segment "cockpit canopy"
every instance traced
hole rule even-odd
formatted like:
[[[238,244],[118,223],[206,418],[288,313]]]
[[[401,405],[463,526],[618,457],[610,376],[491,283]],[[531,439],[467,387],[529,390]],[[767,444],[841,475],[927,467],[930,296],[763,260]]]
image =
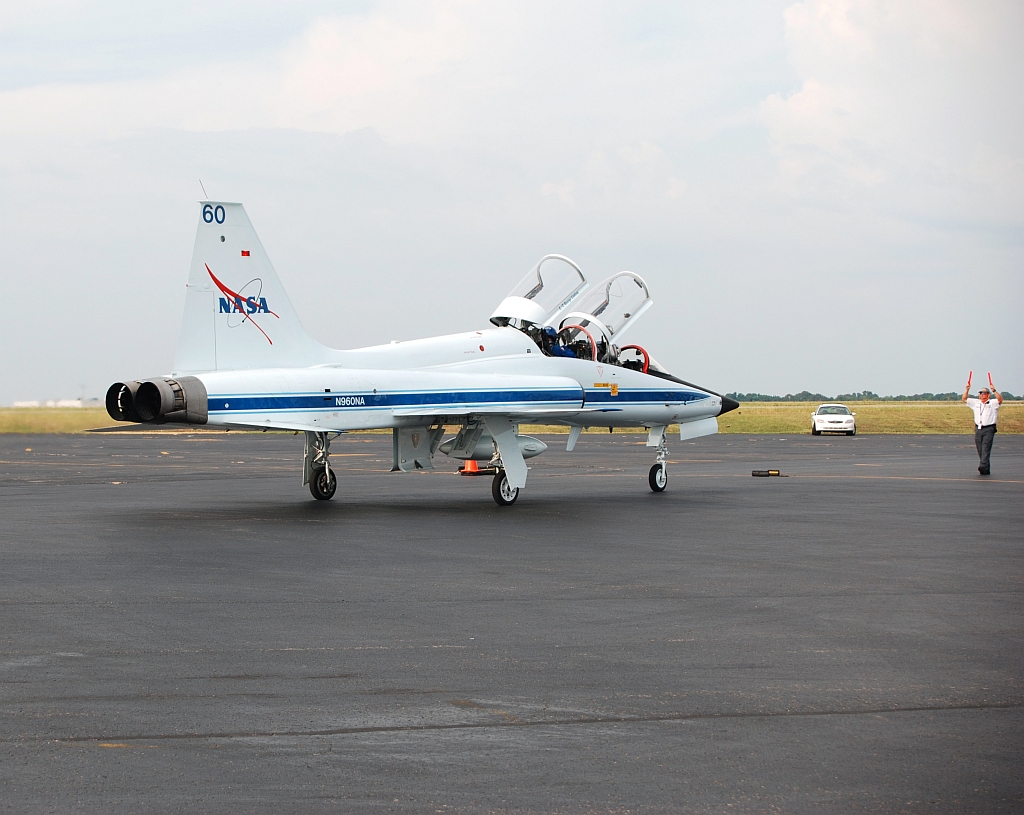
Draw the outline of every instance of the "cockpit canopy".
[[[557,318],[587,287],[586,279],[577,265],[567,257],[552,253],[541,259],[499,305],[490,318],[491,323],[500,326],[512,324],[523,329],[528,323],[540,326],[551,325]]]
[[[597,328],[608,342],[620,339],[625,331],[653,304],[646,284],[638,275],[628,271],[623,271],[608,278],[589,291],[572,312],[562,318],[559,328],[564,330],[569,325],[576,324],[589,329]]]
[[[545,355],[593,360],[636,369],[645,372],[661,369],[641,346],[629,345],[620,347],[616,344],[625,332],[652,304],[647,285],[640,276],[628,271],[618,272],[583,294],[588,284],[580,268],[567,257],[552,254],[543,257],[502,302],[489,319],[496,325],[518,328],[529,336]]]

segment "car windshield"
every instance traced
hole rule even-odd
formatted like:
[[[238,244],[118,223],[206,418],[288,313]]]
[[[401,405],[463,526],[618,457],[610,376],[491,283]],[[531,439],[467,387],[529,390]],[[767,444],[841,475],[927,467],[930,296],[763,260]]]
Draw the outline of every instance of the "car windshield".
[[[820,415],[850,415],[850,411],[847,407],[839,405],[829,405],[825,406],[821,406],[816,412]]]

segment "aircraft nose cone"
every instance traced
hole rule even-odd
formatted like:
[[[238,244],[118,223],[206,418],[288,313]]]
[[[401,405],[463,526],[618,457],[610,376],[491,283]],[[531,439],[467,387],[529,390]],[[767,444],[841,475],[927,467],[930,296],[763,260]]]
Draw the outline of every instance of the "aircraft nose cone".
[[[723,414],[738,408],[740,403],[726,396],[722,396],[722,406],[719,415]]]

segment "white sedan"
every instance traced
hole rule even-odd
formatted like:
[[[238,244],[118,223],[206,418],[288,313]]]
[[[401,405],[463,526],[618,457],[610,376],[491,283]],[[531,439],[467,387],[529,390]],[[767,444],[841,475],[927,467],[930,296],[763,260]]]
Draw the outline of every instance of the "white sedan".
[[[853,437],[856,433],[856,426],[855,415],[843,404],[821,404],[812,415],[812,426],[811,431],[812,435],[819,435],[823,432],[836,433],[840,432]]]

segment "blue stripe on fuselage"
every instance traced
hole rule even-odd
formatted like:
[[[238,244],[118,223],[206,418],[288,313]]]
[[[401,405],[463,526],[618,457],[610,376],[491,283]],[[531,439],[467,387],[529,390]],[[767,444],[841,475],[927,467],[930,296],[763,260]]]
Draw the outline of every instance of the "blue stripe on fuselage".
[[[586,393],[586,404],[599,403],[619,403],[624,402],[632,404],[683,404],[699,401],[710,398],[708,394],[688,391],[634,390],[628,390],[620,388],[617,395],[612,395],[609,389],[588,389]]]
[[[365,393],[322,392],[298,394],[213,394],[208,399],[208,410],[213,413],[284,411],[342,411],[403,408],[425,406],[436,407],[508,405],[510,409],[526,405],[533,406],[583,404],[582,391],[563,389],[544,391],[523,391],[505,390],[497,391],[427,392],[417,391]],[[708,394],[690,391],[620,389],[614,397],[608,389],[586,391],[586,405],[602,404],[607,406],[685,404],[710,398]]]
[[[424,406],[449,406],[511,404],[547,404],[582,403],[583,397],[582,390],[565,389],[545,391],[491,391],[445,392],[355,393],[342,392],[280,395],[276,394],[252,395],[216,394],[208,397],[209,412],[249,412],[272,411],[321,410],[339,411],[344,410],[385,409]]]

